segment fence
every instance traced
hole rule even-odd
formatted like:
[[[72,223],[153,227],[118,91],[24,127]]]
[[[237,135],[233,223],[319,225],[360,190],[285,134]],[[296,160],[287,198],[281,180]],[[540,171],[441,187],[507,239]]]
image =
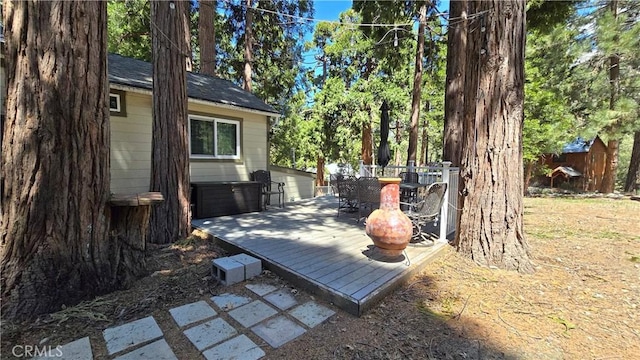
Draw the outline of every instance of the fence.
[[[458,193],[459,168],[450,166],[451,162],[443,162],[441,166],[415,166],[411,164],[408,166],[387,166],[383,168],[376,165],[364,165],[361,160],[359,176],[398,177],[400,172],[414,172],[418,173],[420,183],[427,184],[440,181],[448,184],[445,196],[447,200],[447,206],[442,206],[440,217],[440,223],[439,240],[445,242],[448,235],[457,231]]]

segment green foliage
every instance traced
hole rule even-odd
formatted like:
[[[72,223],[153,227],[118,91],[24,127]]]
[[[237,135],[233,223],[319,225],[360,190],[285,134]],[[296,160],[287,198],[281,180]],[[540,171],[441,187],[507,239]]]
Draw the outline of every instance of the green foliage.
[[[109,52],[150,62],[152,54],[151,49],[150,8],[150,2],[147,0],[110,0],[107,4],[108,23],[107,27],[108,35],[108,50]]]

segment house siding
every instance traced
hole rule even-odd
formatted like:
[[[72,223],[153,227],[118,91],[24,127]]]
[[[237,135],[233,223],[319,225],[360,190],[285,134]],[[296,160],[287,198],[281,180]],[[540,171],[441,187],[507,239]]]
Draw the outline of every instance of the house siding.
[[[150,177],[152,129],[151,96],[127,91],[126,95],[127,117],[111,116],[111,193],[130,193],[145,192],[149,190]],[[190,172],[191,182],[206,181],[244,181],[249,180],[249,173],[255,170],[267,168],[267,116],[248,112],[232,110],[198,103],[189,102],[188,107],[189,113],[215,117],[235,119],[241,121],[241,160],[218,160],[190,159]]]
[[[285,182],[285,201],[290,202],[305,199],[313,198],[315,194],[315,181],[316,175],[311,173],[285,168],[274,166],[270,167],[272,181],[281,182]],[[275,198],[276,197],[272,197],[272,204]]]

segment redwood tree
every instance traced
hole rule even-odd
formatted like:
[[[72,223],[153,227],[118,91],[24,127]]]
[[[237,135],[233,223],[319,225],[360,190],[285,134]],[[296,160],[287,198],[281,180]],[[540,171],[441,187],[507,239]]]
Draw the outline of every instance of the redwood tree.
[[[420,114],[420,104],[422,85],[422,79],[424,52],[424,45],[426,21],[427,4],[425,0],[421,6],[419,12],[419,22],[414,73],[412,96],[411,116],[407,162],[412,161],[416,164],[417,156],[418,129]]]
[[[199,11],[198,36],[200,51],[200,73],[216,76],[216,51],[215,28],[215,20],[216,0],[200,0]]]
[[[443,160],[451,161],[453,166],[458,166],[460,163],[464,101],[464,83],[465,77],[464,70],[466,57],[467,35],[467,0],[459,0],[450,2],[447,50],[446,87],[445,98],[445,115],[443,141]]]
[[[190,229],[189,194],[190,185],[189,170],[188,128],[186,80],[186,65],[189,55],[188,38],[188,21],[186,7],[190,3],[182,1],[169,2],[165,1],[151,1],[153,65],[153,137],[152,144],[151,191],[162,192],[165,202],[152,208],[150,224],[150,241],[161,244],[172,242],[187,236]]]
[[[634,138],[632,152],[629,166],[627,174],[625,181],[624,190],[626,192],[630,192],[634,191],[635,186],[638,181],[638,177],[640,173],[640,131],[636,131],[634,134]]]
[[[2,205],[1,224],[2,242],[0,268],[3,316],[10,318],[30,317],[58,309],[64,304],[72,304],[86,297],[108,291],[119,285],[118,272],[119,252],[115,239],[109,238],[109,149],[110,135],[108,105],[106,2],[85,1],[5,1],[3,5],[6,46],[7,104],[2,147]]]
[[[478,14],[468,25],[476,30],[468,33],[465,73],[464,116],[460,184],[460,204],[462,208],[459,230],[456,236],[456,247],[460,252],[469,256],[478,264],[528,272],[533,270],[523,229],[523,196],[522,137],[524,86],[525,4],[523,0],[469,0],[469,14]]]

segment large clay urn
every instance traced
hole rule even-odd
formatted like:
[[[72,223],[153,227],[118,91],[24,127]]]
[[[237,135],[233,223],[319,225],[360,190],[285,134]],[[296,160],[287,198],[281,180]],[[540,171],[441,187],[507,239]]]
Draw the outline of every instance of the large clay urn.
[[[372,240],[382,255],[393,257],[401,255],[411,239],[412,233],[412,224],[409,218],[400,210],[399,203],[399,190],[400,178],[379,178],[381,184],[380,207],[372,212],[367,219],[365,232]]]

